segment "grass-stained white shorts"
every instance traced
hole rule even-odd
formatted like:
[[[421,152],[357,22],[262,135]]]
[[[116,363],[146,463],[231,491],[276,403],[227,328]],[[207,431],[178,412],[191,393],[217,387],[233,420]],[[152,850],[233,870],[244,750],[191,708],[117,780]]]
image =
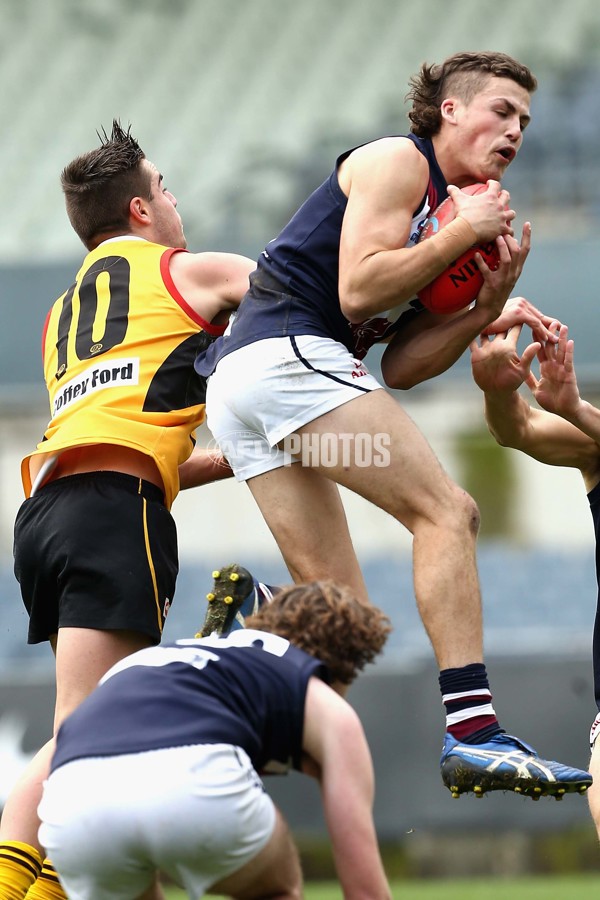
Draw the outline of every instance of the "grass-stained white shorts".
[[[215,371],[208,379],[206,406],[208,426],[219,449],[228,461],[238,482],[295,462],[289,453],[277,446],[279,442],[303,426],[347,402],[382,386],[361,361],[354,358],[343,344],[328,338],[310,336],[266,338],[232,352],[220,360]]]
[[[76,760],[58,768],[48,778],[38,810],[41,822],[39,837],[71,900],[129,900],[148,889],[158,868],[194,896],[201,897],[212,884],[244,866],[266,845],[275,828],[276,810],[244,750],[224,743],[162,749],[133,754]]]

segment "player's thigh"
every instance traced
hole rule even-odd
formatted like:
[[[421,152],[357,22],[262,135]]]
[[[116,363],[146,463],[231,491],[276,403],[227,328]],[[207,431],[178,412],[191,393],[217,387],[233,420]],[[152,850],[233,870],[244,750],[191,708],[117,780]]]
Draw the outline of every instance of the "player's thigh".
[[[302,898],[302,880],[301,867],[298,852],[289,829],[279,810],[276,810],[276,821],[272,836],[267,844],[255,857],[236,872],[211,886],[209,894],[223,894],[243,900],[254,900],[265,897],[283,895],[287,897]]]
[[[361,599],[367,599],[367,590],[359,567],[348,527],[346,516],[337,485],[319,472],[298,464],[276,469],[250,479],[247,483],[278,546],[294,581],[304,582],[329,578],[347,586]]]
[[[150,646],[154,643],[147,635],[135,631],[117,630],[101,630],[90,628],[63,627],[59,629],[56,641],[56,701],[55,728],[96,687],[99,680],[108,670],[114,664],[137,650]]]
[[[43,785],[48,776],[49,769],[54,750],[54,739],[45,744],[32,758],[13,785],[4,805],[0,819],[0,843],[9,840],[21,841],[37,847],[41,850],[41,846],[36,842],[39,823],[36,810],[42,793]]]
[[[435,520],[445,508],[450,514],[463,494],[444,470],[429,443],[414,422],[390,394],[381,390],[365,394],[331,411],[298,430],[298,434],[316,447],[323,446],[322,458],[312,463],[321,474],[352,490],[397,518],[411,529],[419,518],[426,517]],[[338,437],[337,457],[332,453],[329,445]]]

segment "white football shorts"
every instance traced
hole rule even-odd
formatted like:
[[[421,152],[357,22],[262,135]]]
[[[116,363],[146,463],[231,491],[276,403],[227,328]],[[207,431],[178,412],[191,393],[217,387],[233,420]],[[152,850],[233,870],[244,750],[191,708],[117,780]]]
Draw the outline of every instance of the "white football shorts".
[[[39,839],[53,863],[68,896],[74,900],[129,900],[148,889],[158,868],[194,896],[202,897],[210,886],[245,865],[267,844],[275,828],[276,811],[246,753],[233,745],[212,745],[178,747],[118,756],[76,760],[57,769],[48,778],[38,810],[41,822]]]
[[[228,461],[238,482],[298,461],[284,450],[277,447],[278,443],[303,426],[347,402],[382,386],[361,361],[354,359],[345,346],[334,340],[312,336],[298,336],[263,339],[233,352],[222,358],[208,381],[206,404],[207,422],[217,447]]]

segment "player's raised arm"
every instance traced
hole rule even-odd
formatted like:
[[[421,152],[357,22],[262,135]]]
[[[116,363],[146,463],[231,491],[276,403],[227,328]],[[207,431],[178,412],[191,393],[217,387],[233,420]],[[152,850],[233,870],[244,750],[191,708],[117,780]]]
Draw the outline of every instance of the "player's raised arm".
[[[357,150],[340,166],[339,182],[348,199],[340,238],[339,257],[339,292],[341,309],[350,322],[360,322],[415,296],[416,291],[442,272],[457,254],[467,249],[476,240],[476,233],[464,219],[457,223],[450,243],[439,236],[416,247],[406,247],[410,236],[413,212],[418,206],[427,190],[428,178],[427,162],[411,141],[399,137],[381,139]]]
[[[598,444],[578,427],[557,413],[562,404],[559,398],[562,390],[566,344],[566,330],[561,329],[563,337],[559,346],[542,348],[538,342],[531,343],[519,356],[517,344],[521,329],[520,325],[491,339],[485,336],[471,344],[471,361],[474,380],[484,393],[486,423],[491,433],[500,445],[517,449],[546,464],[579,468],[586,478],[586,472],[597,479],[598,457]],[[546,410],[531,405],[518,390],[526,382],[537,402],[546,406]],[[541,363],[541,377],[537,379],[530,369],[538,353],[546,360]],[[596,427],[600,429],[600,411],[596,410]],[[570,400],[567,406],[575,410]]]

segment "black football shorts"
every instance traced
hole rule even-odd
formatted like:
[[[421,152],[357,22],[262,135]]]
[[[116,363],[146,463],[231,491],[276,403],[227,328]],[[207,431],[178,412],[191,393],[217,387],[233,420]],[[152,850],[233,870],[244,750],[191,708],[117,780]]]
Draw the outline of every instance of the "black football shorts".
[[[153,484],[123,473],[101,471],[68,476],[50,482],[22,504],[16,516],[14,538],[14,570],[29,617],[28,644],[45,641],[61,627],[80,627],[104,630],[133,630],[149,636],[156,644],[160,641],[166,614],[173,598],[178,570],[178,548],[175,522],[164,504],[162,492]]]

